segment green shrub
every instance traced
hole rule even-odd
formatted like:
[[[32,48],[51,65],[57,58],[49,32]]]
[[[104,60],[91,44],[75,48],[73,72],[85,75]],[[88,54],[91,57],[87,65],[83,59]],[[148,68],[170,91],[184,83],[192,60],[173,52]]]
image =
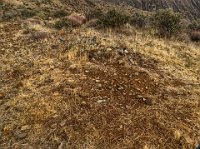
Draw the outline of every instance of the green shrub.
[[[53,1],[51,0],[41,0],[41,3],[48,4],[49,4]]]
[[[85,1],[88,5],[93,7],[96,6],[95,3],[90,0],[85,0]]]
[[[29,8],[22,8],[20,9],[19,9],[21,17],[25,19],[28,18],[35,16],[37,13],[36,11]]]
[[[153,17],[153,22],[154,26],[158,32],[160,36],[170,37],[174,35],[175,35],[181,31],[181,19],[182,17],[180,13],[176,13],[171,9],[161,9],[160,11],[159,9]]]
[[[18,13],[14,11],[10,11],[10,12],[7,11],[6,13],[5,11],[2,17],[3,21],[9,21],[14,20],[18,17]]]
[[[114,27],[112,28],[120,27],[124,25],[129,22],[129,16],[126,15],[122,13],[116,11],[116,10],[112,10],[108,12],[107,12],[104,16],[100,18],[98,23],[99,23],[100,26],[105,27]]]
[[[69,13],[64,10],[58,10],[53,13],[53,17],[57,18],[62,17],[69,15]]]
[[[61,20],[56,21],[54,25],[55,28],[58,29],[67,28],[72,26],[70,22],[66,19],[59,19]]]
[[[200,31],[200,19],[193,21],[192,22],[189,26],[188,26],[190,30],[196,31]]]
[[[101,19],[99,18],[103,17],[104,14],[103,13],[101,10],[102,9],[94,9],[92,10],[86,15],[87,19],[91,20],[92,19]]]
[[[139,13],[135,13],[131,18],[130,20],[130,24],[137,27],[142,28],[146,26],[147,24],[147,17],[144,15]]]

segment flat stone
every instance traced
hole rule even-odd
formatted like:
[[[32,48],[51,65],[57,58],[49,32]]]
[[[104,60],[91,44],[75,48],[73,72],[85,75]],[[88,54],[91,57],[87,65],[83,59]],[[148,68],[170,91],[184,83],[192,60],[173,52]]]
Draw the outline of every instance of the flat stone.
[[[97,103],[102,104],[100,103],[105,103],[107,101],[105,100],[98,100]]]
[[[31,129],[31,125],[25,125],[21,127],[21,131],[31,130],[29,129]]]
[[[96,83],[99,83],[101,81],[99,80],[95,80]]]

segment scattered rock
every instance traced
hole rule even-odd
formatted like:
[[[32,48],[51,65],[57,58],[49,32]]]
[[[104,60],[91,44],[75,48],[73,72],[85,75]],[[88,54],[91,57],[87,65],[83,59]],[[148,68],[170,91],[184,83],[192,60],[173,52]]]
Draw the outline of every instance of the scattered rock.
[[[118,54],[120,55],[124,55],[124,50],[122,49],[117,49]]]
[[[177,141],[179,141],[181,137],[181,134],[179,130],[177,130],[174,132],[174,136]]]
[[[95,80],[96,83],[100,83],[100,80]]]
[[[142,148],[144,149],[148,149],[150,148],[146,145]]]
[[[122,60],[119,60],[118,63],[120,65],[124,65],[126,63]]]
[[[76,69],[77,69],[77,65],[75,64],[73,64],[68,68],[73,70]]]
[[[59,149],[66,149],[67,148],[67,144],[64,140],[63,142],[61,142],[58,148]]]
[[[21,131],[31,130],[29,129],[31,129],[31,125],[25,125],[21,127]]]
[[[59,37],[59,40],[63,42],[66,40],[62,37]]]
[[[111,48],[107,48],[106,51],[109,52],[113,50]]]
[[[66,124],[66,120],[63,120],[60,124],[61,128],[62,127]]]
[[[143,102],[147,105],[152,105],[153,104],[151,99],[149,98],[143,98]]]
[[[96,85],[100,88],[102,87],[102,84],[100,84]]]
[[[127,54],[130,52],[128,50],[124,50],[124,53]]]
[[[105,100],[98,100],[97,103],[102,104],[100,103],[105,103],[107,101]]]

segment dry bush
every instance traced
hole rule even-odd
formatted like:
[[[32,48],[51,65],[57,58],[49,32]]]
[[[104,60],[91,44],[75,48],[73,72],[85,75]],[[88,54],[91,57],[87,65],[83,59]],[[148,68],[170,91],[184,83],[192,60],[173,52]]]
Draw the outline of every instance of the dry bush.
[[[158,32],[160,36],[165,37],[173,37],[171,36],[176,35],[181,32],[181,27],[182,27],[181,23],[181,19],[182,17],[180,13],[177,13],[175,12],[171,9],[161,9],[160,11],[159,9],[153,17],[153,21],[154,27]]]
[[[86,14],[87,19],[89,20],[94,19],[98,19],[102,17],[104,15],[101,9],[94,9],[92,10]]]
[[[146,26],[147,24],[147,17],[144,15],[140,13],[136,13],[131,17],[130,21],[130,24],[137,27],[142,28]]]
[[[57,18],[64,17],[70,14],[66,11],[62,9],[63,10],[58,10],[53,13],[53,17]]]
[[[57,21],[56,21],[54,25],[55,28],[57,29],[68,28],[72,26],[70,22],[66,19],[61,19]]]
[[[200,31],[200,19],[196,20],[192,21],[192,23],[187,27],[191,30],[196,31]]]
[[[126,16],[128,15],[122,13],[115,10],[110,10],[112,11],[108,11],[104,16],[100,18],[99,23],[100,26],[105,27],[110,27],[115,28],[119,27],[118,28],[124,25],[129,22],[129,16]]]

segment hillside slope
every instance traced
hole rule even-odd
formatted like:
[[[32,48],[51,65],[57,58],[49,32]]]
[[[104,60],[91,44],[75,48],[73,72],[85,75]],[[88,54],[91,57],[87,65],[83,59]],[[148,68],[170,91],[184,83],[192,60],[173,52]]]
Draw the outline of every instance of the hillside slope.
[[[54,23],[58,18],[49,17],[46,21],[40,16],[47,8],[52,11],[59,10],[64,7],[70,12],[77,11],[83,12],[93,8],[84,2],[73,1],[53,0],[48,4],[29,0],[13,1],[5,0],[7,4],[12,3],[9,9],[3,10],[8,14],[13,13],[19,5],[30,7],[38,11],[36,16],[23,19],[19,17],[15,19],[0,22],[0,145],[0,149],[67,149],[151,149],[193,149],[200,141],[200,45],[196,43],[187,43],[157,38],[145,31],[139,31],[129,25],[119,30],[110,29],[98,30],[90,27],[87,23],[79,27],[58,30],[48,24]],[[109,4],[101,4],[105,6],[110,8]]]
[[[130,6],[141,9],[149,11],[151,11],[163,8],[172,8],[176,11],[183,12],[190,18],[195,19],[200,18],[200,1],[198,0],[105,0],[103,1],[110,2],[120,4],[130,5]]]

